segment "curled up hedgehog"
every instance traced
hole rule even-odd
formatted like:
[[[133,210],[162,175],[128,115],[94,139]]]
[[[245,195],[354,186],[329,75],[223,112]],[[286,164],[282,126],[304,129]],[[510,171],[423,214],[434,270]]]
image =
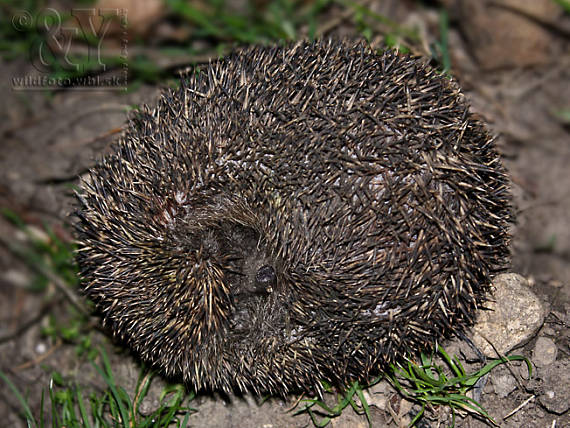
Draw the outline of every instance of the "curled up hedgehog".
[[[355,380],[364,381],[398,358],[432,346],[435,341],[472,324],[476,310],[483,305],[493,276],[508,265],[508,229],[512,218],[507,177],[488,131],[471,113],[457,85],[418,59],[389,52],[377,54],[364,44],[320,40],[281,47],[257,47],[233,54],[182,80],[180,88],[166,91],[154,107],[135,113],[112,153],[101,160],[82,182],[77,213],[78,259],[86,295],[96,303],[106,325],[143,360],[198,389],[284,394],[290,391],[317,391],[322,380],[341,386]]]

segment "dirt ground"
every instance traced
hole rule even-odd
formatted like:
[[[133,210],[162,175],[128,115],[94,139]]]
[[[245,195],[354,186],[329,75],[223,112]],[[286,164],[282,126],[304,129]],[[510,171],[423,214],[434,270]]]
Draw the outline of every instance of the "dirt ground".
[[[512,270],[529,279],[533,290],[549,309],[543,326],[534,338],[514,351],[532,359],[538,337],[548,339],[555,344],[556,360],[549,365],[535,366],[534,378],[502,393],[497,386],[500,378],[510,374],[502,368],[493,372],[480,402],[503,427],[570,427],[569,399],[568,381],[570,364],[570,170],[570,17],[552,1],[510,1],[484,2],[449,0],[420,6],[413,2],[368,1],[366,6],[399,22],[416,23],[428,41],[438,37],[437,11],[445,5],[451,18],[448,41],[453,76],[459,81],[475,112],[484,117],[497,137],[497,143],[511,177],[518,222],[513,228]],[[33,66],[27,57],[0,61],[0,207],[15,213],[40,236],[46,224],[62,239],[70,241],[69,214],[73,208],[72,185],[109,146],[124,122],[130,106],[154,102],[161,86],[143,84],[128,92],[63,90],[49,92],[13,90],[12,77],[28,74]],[[26,395],[32,408],[36,410],[53,368],[85,386],[97,386],[93,369],[85,358],[78,358],[74,346],[43,335],[52,318],[64,317],[68,300],[48,285],[46,292],[31,292],[29,286],[36,274],[14,248],[25,247],[27,241],[19,228],[0,216],[0,367]],[[190,405],[197,410],[190,418],[191,426],[247,426],[268,427],[313,426],[309,416],[287,412],[297,397],[285,401],[274,398],[259,405],[252,396],[227,398],[215,395],[196,398]],[[116,375],[127,389],[134,387],[140,367],[126,353],[108,342],[96,331],[93,339],[107,347]],[[12,393],[0,381],[0,426],[12,427],[25,426]],[[350,427],[367,426],[366,418],[347,409],[331,426]],[[372,404],[372,426],[398,426],[391,413]],[[342,20],[323,33],[327,36],[355,36],[355,26]],[[475,417],[465,417],[455,423],[461,427],[487,426]],[[436,426],[449,418],[435,413],[420,426]],[[523,403],[522,408],[506,419],[502,418]],[[556,406],[548,401],[556,391]],[[161,381],[152,387],[158,391]],[[485,2],[490,9],[480,9]]]

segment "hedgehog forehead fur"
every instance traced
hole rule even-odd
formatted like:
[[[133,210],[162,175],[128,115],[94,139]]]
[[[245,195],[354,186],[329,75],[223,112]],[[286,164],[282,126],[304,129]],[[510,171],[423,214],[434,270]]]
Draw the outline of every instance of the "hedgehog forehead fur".
[[[143,359],[196,388],[253,390],[274,393],[318,389],[320,379],[341,385],[353,380],[365,380],[397,357],[432,345],[435,340],[470,325],[489,288],[491,278],[508,263],[509,193],[505,174],[492,141],[484,126],[470,113],[457,85],[415,58],[390,52],[377,55],[365,45],[321,40],[280,47],[257,47],[233,54],[182,80],[180,89],[166,91],[155,106],[134,114],[113,153],[100,161],[83,182],[77,216],[78,256],[85,292],[97,305],[106,324]]]

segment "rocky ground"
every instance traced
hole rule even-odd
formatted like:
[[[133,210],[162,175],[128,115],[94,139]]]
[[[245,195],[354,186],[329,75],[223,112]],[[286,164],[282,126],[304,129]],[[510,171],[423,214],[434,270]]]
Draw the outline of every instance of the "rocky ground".
[[[480,402],[501,427],[570,427],[570,214],[570,126],[568,116],[570,109],[570,19],[554,1],[472,1],[448,0],[420,8],[410,2],[368,1],[366,6],[404,24],[418,26],[426,42],[437,36],[437,7],[446,6],[451,20],[448,41],[453,75],[458,79],[475,111],[486,118],[497,137],[497,142],[511,176],[518,221],[513,228],[513,275],[497,280],[494,318],[480,320],[475,343],[493,358],[495,351],[526,356],[532,360],[534,374],[530,380],[524,364],[516,363],[493,370],[479,392]],[[142,85],[128,93],[64,90],[52,92],[12,90],[12,77],[28,74],[32,66],[27,58],[1,61],[0,136],[0,206],[16,214],[40,240],[50,240],[44,233],[47,224],[61,240],[71,240],[68,215],[72,209],[72,186],[116,137],[130,107],[155,100],[161,88],[155,85]],[[52,277],[41,293],[29,290],[38,273],[24,256],[30,238],[5,217],[0,218],[0,367],[26,396],[35,410],[54,369],[86,387],[101,387],[88,360],[77,356],[74,346],[45,334],[53,319],[67,319],[68,300],[55,285]],[[312,426],[309,416],[290,413],[298,396],[287,400],[271,399],[260,404],[253,396],[225,397],[216,395],[195,398],[190,405],[197,410],[190,418],[191,426],[247,426],[270,427]],[[404,426],[417,409],[400,396],[384,381],[366,391],[374,426]],[[123,351],[106,341],[101,333],[93,329],[93,341],[105,344],[117,379],[128,390],[134,389],[140,366]],[[0,426],[25,426],[18,414],[19,404],[4,383],[0,381]],[[348,409],[331,423],[334,427],[367,426],[366,418]],[[421,426],[442,426],[450,423],[448,408],[429,411]],[[354,25],[341,19],[322,33],[342,37],[355,34]],[[466,359],[466,367],[475,369],[481,366],[466,345],[455,343],[446,346]],[[143,411],[156,405],[162,382],[159,378],[142,404]],[[461,427],[485,426],[485,421],[461,414],[455,424]],[[491,340],[497,349],[489,348],[482,335]]]

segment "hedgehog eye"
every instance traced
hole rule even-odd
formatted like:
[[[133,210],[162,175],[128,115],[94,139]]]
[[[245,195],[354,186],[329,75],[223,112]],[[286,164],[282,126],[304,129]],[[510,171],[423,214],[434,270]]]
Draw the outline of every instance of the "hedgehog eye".
[[[259,291],[271,293],[276,283],[276,275],[275,271],[273,267],[268,265],[264,265],[256,271],[255,279],[255,283],[256,289],[259,293]]]

